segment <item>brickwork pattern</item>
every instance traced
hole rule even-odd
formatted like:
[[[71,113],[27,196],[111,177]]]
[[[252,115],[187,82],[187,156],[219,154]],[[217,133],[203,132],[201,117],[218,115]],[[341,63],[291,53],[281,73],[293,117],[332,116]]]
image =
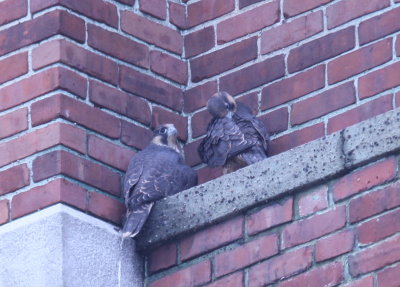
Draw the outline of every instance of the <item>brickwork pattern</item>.
[[[274,155],[400,106],[400,67],[398,60],[400,53],[400,2],[391,0],[369,1],[367,5],[358,0],[268,0],[194,0],[188,1],[166,0],[93,0],[84,2],[77,0],[4,0],[0,5],[0,225],[55,203],[62,202],[118,225],[124,209],[120,192],[121,177],[130,157],[147,144],[151,136],[150,128],[167,121],[177,126],[183,144],[187,162],[198,170],[200,183],[221,175],[221,169],[210,169],[201,164],[196,149],[205,132],[209,118],[205,105],[210,95],[219,90],[228,90],[239,101],[247,103],[261,120],[265,122],[272,135],[270,155]],[[302,208],[302,215],[307,215],[328,202],[314,202],[313,206]],[[327,192],[322,189],[317,194]]]
[[[399,281],[400,255],[399,249],[400,235],[400,201],[399,156],[395,155],[368,164],[335,179],[249,210],[217,224],[160,246],[156,250],[146,251],[146,286],[152,287],[157,286],[205,286],[209,287],[222,286],[242,287],[255,286],[367,286],[397,286]]]

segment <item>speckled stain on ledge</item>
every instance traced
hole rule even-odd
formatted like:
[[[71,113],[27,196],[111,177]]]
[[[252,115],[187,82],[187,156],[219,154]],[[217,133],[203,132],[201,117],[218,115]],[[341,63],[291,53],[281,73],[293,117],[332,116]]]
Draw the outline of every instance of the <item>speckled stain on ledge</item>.
[[[277,197],[291,192],[315,185],[322,181],[327,180],[356,168],[361,165],[400,150],[400,109],[397,109],[350,127],[342,131],[317,140],[267,159],[263,161],[164,199],[156,203],[144,229],[136,241],[138,249],[143,250],[169,240],[220,221],[226,218]]]

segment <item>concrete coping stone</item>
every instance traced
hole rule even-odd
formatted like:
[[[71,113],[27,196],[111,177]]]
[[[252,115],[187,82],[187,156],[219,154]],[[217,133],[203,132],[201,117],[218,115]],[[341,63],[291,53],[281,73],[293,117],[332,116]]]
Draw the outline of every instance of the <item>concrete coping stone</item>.
[[[245,211],[262,203],[270,202],[275,198],[316,185],[323,181],[333,178],[367,163],[396,152],[400,151],[400,109],[396,109],[349,127],[341,131],[295,148],[234,172],[197,186],[161,200],[156,203],[142,231],[136,240],[138,250],[145,251],[172,239],[185,235]]]

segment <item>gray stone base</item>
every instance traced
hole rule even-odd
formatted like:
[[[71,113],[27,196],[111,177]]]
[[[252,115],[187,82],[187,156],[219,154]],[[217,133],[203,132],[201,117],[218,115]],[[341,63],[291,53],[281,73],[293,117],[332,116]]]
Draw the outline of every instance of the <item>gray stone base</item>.
[[[62,204],[58,204],[0,227],[0,287],[20,287],[69,286],[74,287],[105,286],[110,287],[143,286],[143,268],[141,259],[135,252],[134,240],[125,240],[121,245],[121,237],[113,228],[113,226]]]

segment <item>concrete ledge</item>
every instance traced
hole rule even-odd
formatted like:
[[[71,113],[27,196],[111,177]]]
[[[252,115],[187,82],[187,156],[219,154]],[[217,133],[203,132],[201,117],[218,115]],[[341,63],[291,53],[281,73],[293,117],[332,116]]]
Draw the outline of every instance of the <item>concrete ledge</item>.
[[[316,184],[320,181],[331,178],[355,168],[361,164],[400,150],[400,109],[397,109],[350,127],[342,131],[304,145],[275,156],[253,165],[182,192],[157,202],[142,232],[137,239],[137,247],[143,250],[159,244],[163,242],[199,229],[219,221],[250,208],[260,203],[264,203],[278,196]]]
[[[0,228],[0,286],[24,287],[29,286],[119,286],[143,286],[143,268],[140,258],[134,253],[135,249],[134,242],[125,240],[122,246],[120,234],[114,230],[113,226],[93,217],[61,204],[53,206],[9,223]]]

